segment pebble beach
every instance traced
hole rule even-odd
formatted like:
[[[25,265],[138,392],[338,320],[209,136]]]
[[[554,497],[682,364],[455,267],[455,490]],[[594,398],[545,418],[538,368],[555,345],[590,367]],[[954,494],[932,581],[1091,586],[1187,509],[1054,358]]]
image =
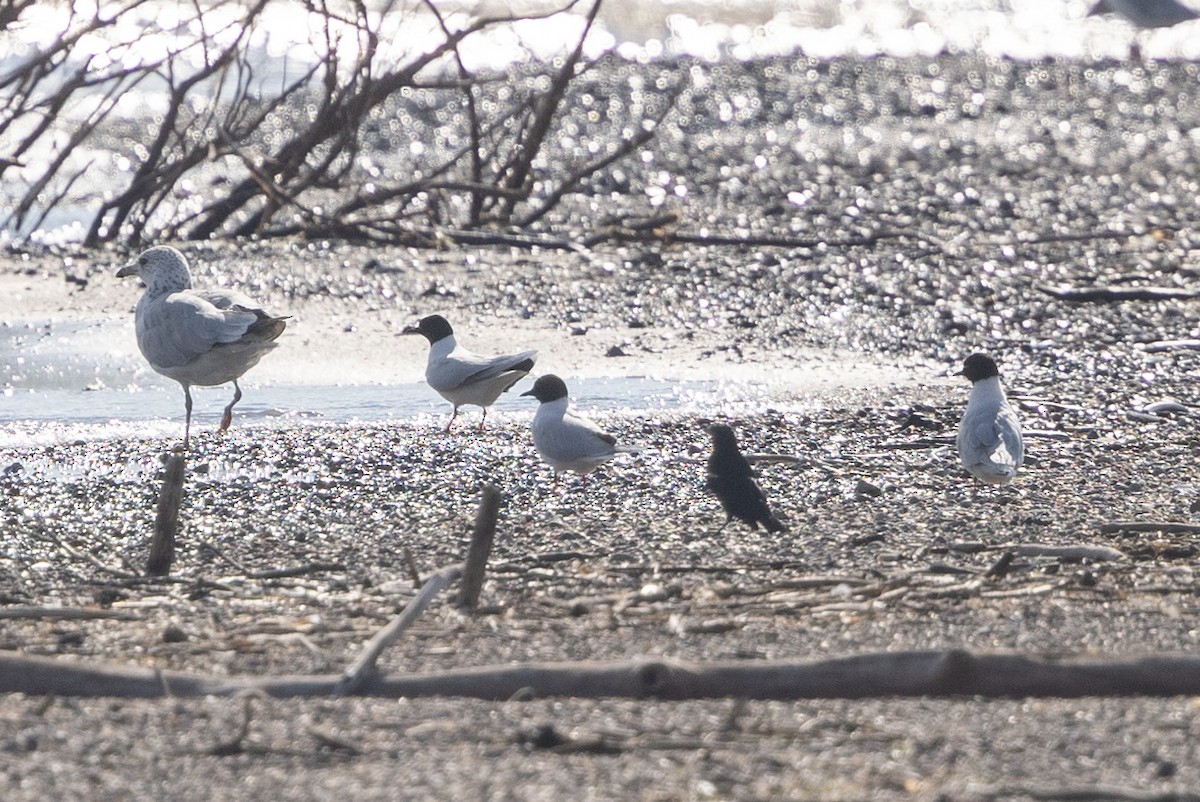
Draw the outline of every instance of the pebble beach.
[[[279,346],[245,380],[287,387],[305,370],[381,385],[420,381],[426,351],[398,332],[424,314],[443,313],[478,351],[540,350],[536,373],[758,383],[768,389],[701,409],[609,410],[592,416],[622,441],[645,446],[587,478],[553,481],[529,441],[530,407],[507,406],[480,432],[472,409],[445,435],[441,413],[397,421],[237,420],[225,438],[213,434],[218,394],[194,424],[177,557],[170,582],[139,578],[169,435],[100,437],[0,447],[0,608],[94,608],[113,617],[0,619],[5,650],[214,674],[336,674],[415,593],[413,578],[462,559],[481,486],[493,482],[505,498],[480,613],[437,602],[380,663],[388,673],[574,659],[773,660],[926,649],[1110,656],[1196,652],[1196,532],[1124,527],[1121,522],[1197,522],[1200,323],[1195,249],[1200,151],[1200,68],[1191,62],[1029,61],[947,55],[931,59],[777,59],[739,63],[605,63],[577,90],[630,102],[648,87],[687,84],[649,148],[547,218],[543,246],[413,249],[330,242],[181,243],[199,280],[247,288],[270,309],[293,316]],[[1200,787],[1200,712],[1190,698],[753,702],[178,699],[173,701],[0,698],[0,796],[6,799],[115,798],[223,799],[447,799],[1047,799],[1091,788],[1167,795]],[[132,309],[140,290],[113,277],[127,253],[59,248],[0,254],[7,323],[88,319],[127,324],[126,352],[134,355]],[[973,350],[994,355],[1026,430],[1027,464],[1011,488],[985,488],[968,480],[952,448],[968,385],[951,375]],[[788,532],[772,535],[731,524],[702,486],[710,421],[731,423],[747,450],[796,455],[797,463],[761,466],[761,483]],[[632,222],[661,217],[653,236],[628,236]],[[1090,560],[1053,555],[1058,547],[1095,548]],[[1015,557],[997,574],[997,561],[1022,545],[1047,549]],[[213,750],[246,725],[236,753]],[[586,247],[550,247],[607,233]]]

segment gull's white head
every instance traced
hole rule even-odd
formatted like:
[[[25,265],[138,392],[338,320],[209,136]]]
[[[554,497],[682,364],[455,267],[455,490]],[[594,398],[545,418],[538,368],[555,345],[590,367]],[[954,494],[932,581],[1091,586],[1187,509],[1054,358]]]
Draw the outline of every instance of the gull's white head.
[[[186,259],[178,250],[168,246],[157,246],[144,251],[132,262],[124,266],[116,273],[117,278],[135,275],[141,278],[150,294],[169,293],[191,288],[192,280]]]

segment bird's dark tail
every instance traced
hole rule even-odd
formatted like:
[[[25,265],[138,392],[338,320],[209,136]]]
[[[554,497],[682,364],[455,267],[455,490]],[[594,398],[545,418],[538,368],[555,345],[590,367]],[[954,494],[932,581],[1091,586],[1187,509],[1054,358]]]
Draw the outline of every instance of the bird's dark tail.
[[[256,315],[256,321],[247,329],[246,334],[264,341],[271,341],[277,339],[283,332],[286,327],[286,320],[290,319],[290,316],[273,316],[260,309],[248,309],[239,306],[238,308]]]

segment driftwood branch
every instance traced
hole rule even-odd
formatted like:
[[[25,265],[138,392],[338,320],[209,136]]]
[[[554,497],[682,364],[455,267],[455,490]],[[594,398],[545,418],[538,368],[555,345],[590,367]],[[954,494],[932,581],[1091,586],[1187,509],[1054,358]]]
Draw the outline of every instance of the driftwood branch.
[[[612,226],[588,235],[581,241],[584,246],[590,248],[605,242],[639,242],[672,243],[706,246],[805,248],[827,247],[832,248],[874,247],[885,241],[904,238],[908,238],[925,241],[930,238],[915,232],[883,231],[839,238],[694,233],[661,228],[647,229],[641,226]]]
[[[836,698],[980,696],[994,698],[1121,696],[1192,696],[1200,694],[1200,656],[1159,656],[1122,659],[1055,659],[1006,654],[974,654],[961,650],[870,654],[817,661],[728,661],[705,663],[669,660],[594,661],[487,666],[394,676],[366,675],[356,693],[385,698],[441,696],[500,700],[548,697],[693,699],[732,698],[787,700]],[[255,691],[279,698],[328,696],[344,683],[344,675],[239,677],[213,676],[0,652],[0,692],[58,696],[144,698],[222,696]]]
[[[1060,788],[1048,787],[1033,787],[1014,785],[992,789],[980,788],[973,794],[982,800],[1005,800],[1019,798],[1027,798],[1041,802],[1200,802],[1200,794],[1183,791],[1167,791],[1161,792],[1111,786],[1065,786]]]
[[[466,575],[459,598],[459,604],[472,607],[478,599],[495,531],[501,497],[500,491],[493,485],[489,484],[484,486],[466,561],[440,570],[422,584],[418,593],[393,620],[371,639],[356,659],[347,669],[334,691],[333,696],[345,696],[356,692],[374,673],[378,658],[419,617],[438,594],[454,581]],[[411,559],[406,550],[411,570],[415,573]]]
[[[1193,290],[1171,287],[1123,287],[1089,286],[1078,287],[1037,285],[1036,289],[1045,294],[1057,299],[1075,302],[1102,303],[1126,301],[1145,301],[1184,300],[1200,298],[1200,290]]]
[[[256,43],[270,24],[266,0],[239,3],[236,17],[215,24],[194,2],[170,33],[176,45],[155,59],[136,58],[141,33],[145,0],[124,0],[101,14],[63,14],[45,40],[52,43],[0,70],[0,168],[30,165],[29,153],[46,151],[36,175],[21,175],[0,227],[22,232],[37,228],[65,205],[86,204],[94,188],[85,185],[89,164],[78,164],[80,152],[127,129],[118,102],[134,88],[161,94],[165,111],[145,124],[143,143],[132,155],[128,177],[93,208],[84,243],[235,236],[310,236],[435,245],[424,233],[450,227],[529,226],[572,193],[590,191],[585,181],[650,141],[673,102],[631,105],[626,118],[605,120],[617,132],[618,148],[572,170],[573,151],[564,151],[554,130],[579,114],[571,96],[588,72],[583,46],[603,0],[581,9],[586,24],[561,61],[476,77],[461,56],[492,29],[569,12],[584,0],[565,0],[553,7],[454,21],[433,0],[421,0],[440,27],[424,42],[381,47],[388,16],[409,13],[389,2],[377,10],[360,3],[292,2],[315,58],[308,67],[285,67],[276,81],[257,75]],[[377,119],[404,117],[407,109],[429,129],[425,137],[463,143],[460,147],[434,148],[417,176],[407,166],[375,172],[364,167],[363,152],[383,147],[391,160],[394,143],[376,141]],[[0,3],[0,23],[16,27],[35,24],[28,0]],[[424,110],[462,104],[463,122],[425,119]],[[198,170],[220,173],[203,197],[186,188]],[[96,37],[108,43],[104,66],[96,66],[88,45]],[[456,81],[441,77],[448,60],[459,66]],[[77,121],[80,97],[97,99]],[[70,108],[75,124],[63,126]]]
[[[126,620],[138,620],[141,616],[132,612],[107,609],[58,607],[2,607],[0,611],[0,620],[32,619],[45,620],[92,620],[103,619]]]
[[[1182,350],[1200,350],[1200,339],[1174,339],[1170,340],[1162,340],[1146,343],[1138,344],[1137,348],[1148,353],[1158,353]]]
[[[435,597],[460,575],[462,570],[460,564],[441,569],[429,578],[418,593],[393,620],[373,637],[346,671],[336,688],[332,689],[333,696],[343,696],[357,692],[373,673],[378,659],[387,648],[398,639],[400,635],[418,619]]]
[[[1113,547],[1096,544],[1085,544],[1065,546],[1034,544],[988,544],[972,541],[950,543],[947,547],[950,551],[962,553],[980,553],[990,551],[1001,551],[1013,556],[1032,557],[1050,557],[1065,562],[1078,562],[1084,560],[1103,562],[1123,561],[1129,558],[1127,554]]]
[[[345,571],[345,565],[341,563],[334,563],[317,561],[294,566],[260,570],[246,573],[247,578],[254,579],[274,579],[295,577],[313,573],[318,573],[334,571]]]
[[[1146,532],[1160,532],[1170,534],[1200,534],[1200,524],[1192,524],[1177,522],[1151,521],[1115,521],[1101,524],[1099,528],[1101,534],[1141,533]]]
[[[1057,559],[1064,562],[1079,562],[1085,560],[1100,562],[1118,562],[1129,558],[1124,552],[1108,546],[1096,545],[1055,546],[1031,544],[1023,544],[1012,547],[1012,551],[1016,556],[1031,557],[1048,557]]]

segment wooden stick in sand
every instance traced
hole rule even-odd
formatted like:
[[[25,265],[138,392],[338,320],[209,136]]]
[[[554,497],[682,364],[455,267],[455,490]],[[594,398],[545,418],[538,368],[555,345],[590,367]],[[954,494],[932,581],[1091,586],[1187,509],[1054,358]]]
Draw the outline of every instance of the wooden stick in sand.
[[[477,604],[482,588],[488,559],[493,545],[501,497],[500,491],[493,484],[488,484],[483,487],[482,495],[467,556],[463,566],[463,573],[459,591],[458,604],[463,607],[474,608]]]
[[[179,509],[182,498],[183,483],[186,470],[186,452],[181,447],[170,454],[167,461],[163,485],[158,501],[154,532],[151,539],[146,571],[148,575],[163,576],[168,574],[173,563],[178,525]]]

